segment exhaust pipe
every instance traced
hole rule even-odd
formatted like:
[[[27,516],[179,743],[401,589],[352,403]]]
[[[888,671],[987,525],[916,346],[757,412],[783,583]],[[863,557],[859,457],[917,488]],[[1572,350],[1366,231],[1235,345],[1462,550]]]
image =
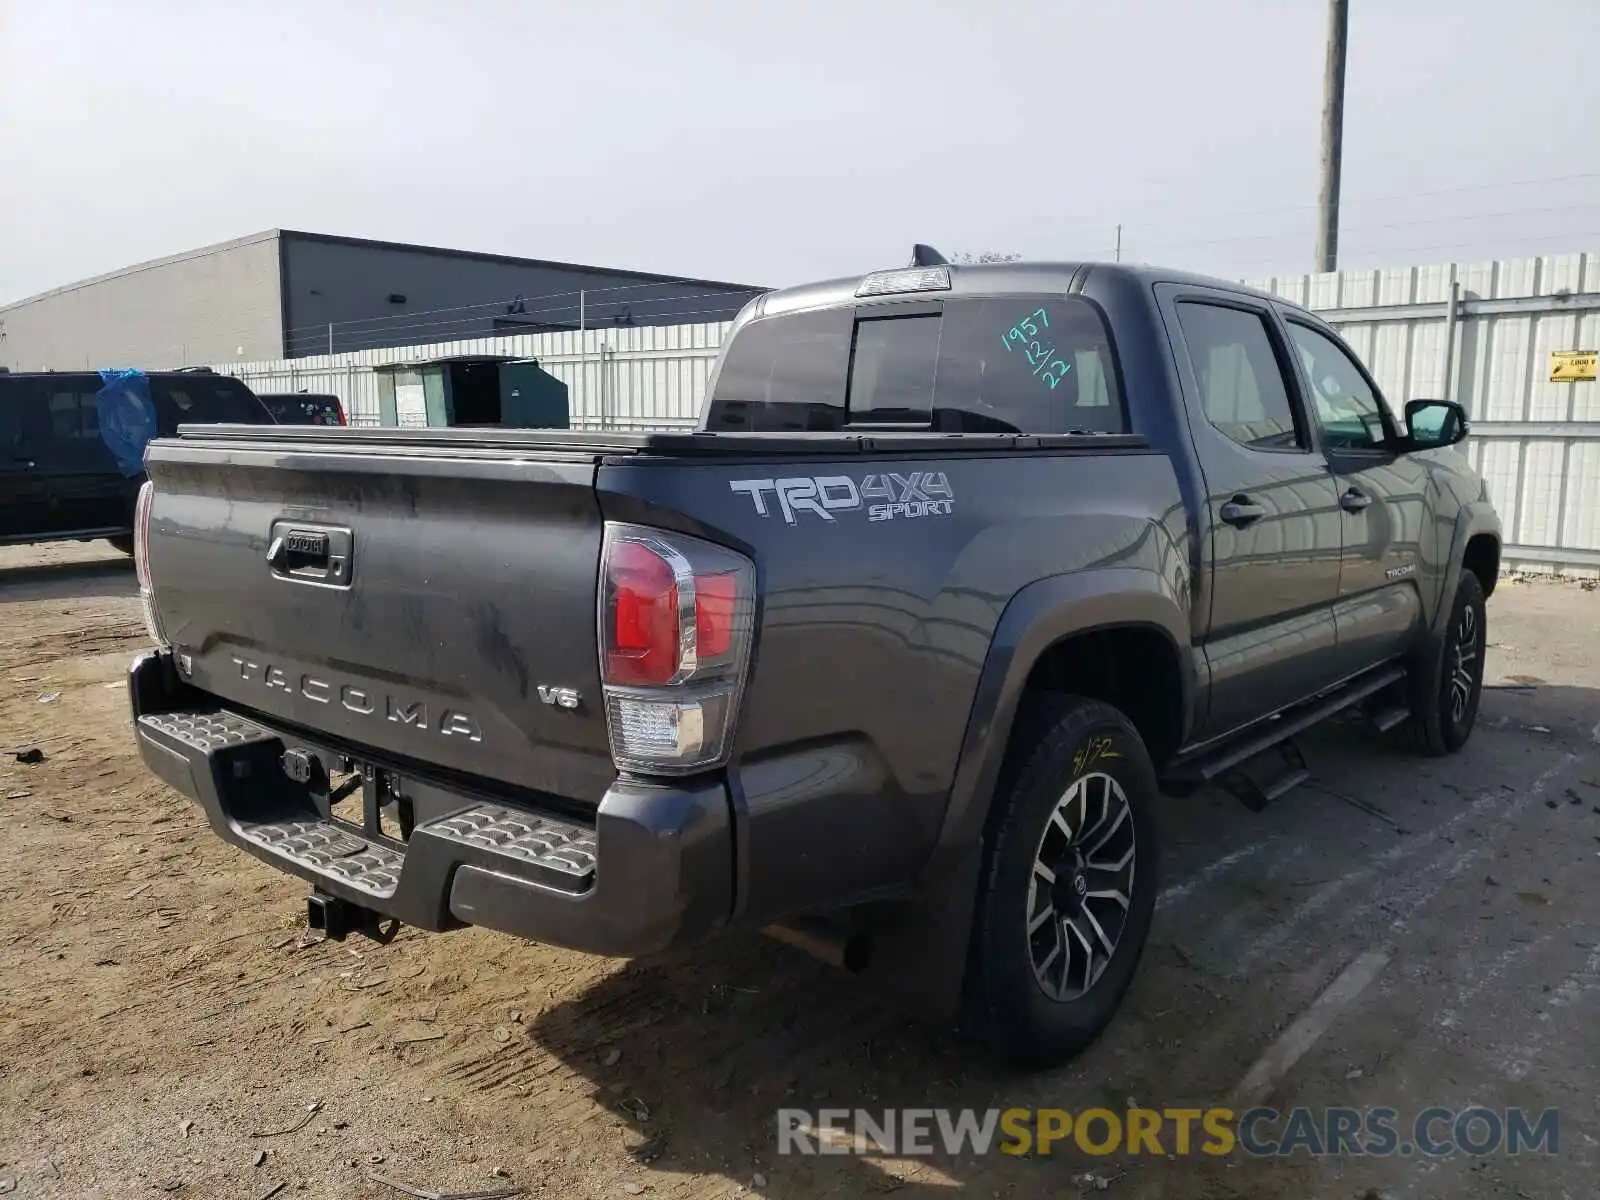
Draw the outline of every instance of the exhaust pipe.
[[[807,953],[824,962],[852,973],[858,973],[866,969],[871,959],[871,941],[868,936],[846,930],[820,919],[804,918],[792,922],[765,926],[761,932],[770,937]]]

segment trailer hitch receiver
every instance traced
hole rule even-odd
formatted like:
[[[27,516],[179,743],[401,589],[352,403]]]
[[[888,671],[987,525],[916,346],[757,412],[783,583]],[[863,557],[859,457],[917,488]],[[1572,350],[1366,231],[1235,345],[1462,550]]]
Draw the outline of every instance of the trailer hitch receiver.
[[[358,933],[382,944],[390,943],[397,933],[401,923],[395,918],[385,919],[381,914],[321,891],[316,889],[308,898],[307,921],[309,929],[322,931],[328,939],[342,942],[352,933]]]

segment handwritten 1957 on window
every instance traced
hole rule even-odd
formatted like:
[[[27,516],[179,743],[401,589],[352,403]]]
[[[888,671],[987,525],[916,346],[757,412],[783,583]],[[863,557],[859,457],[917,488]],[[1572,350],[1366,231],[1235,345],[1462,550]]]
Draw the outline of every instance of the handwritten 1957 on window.
[[[1008,352],[1014,352],[1013,343],[1023,348],[1029,364],[1034,367],[1033,375],[1046,382],[1053,391],[1071,369],[1071,364],[1056,356],[1054,347],[1045,350],[1040,339],[1050,340],[1048,333],[1049,323],[1047,311],[1041,307],[1021,320],[1003,335],[1003,344]]]

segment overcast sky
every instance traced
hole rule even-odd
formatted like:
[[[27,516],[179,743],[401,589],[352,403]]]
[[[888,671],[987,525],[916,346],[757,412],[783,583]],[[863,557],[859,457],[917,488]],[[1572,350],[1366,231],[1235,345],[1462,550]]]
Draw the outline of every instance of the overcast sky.
[[[1324,0],[881,0],[576,2],[543,0],[0,0],[0,303],[138,261],[276,226],[775,285],[903,263],[917,239],[951,252],[1006,251],[1032,258],[1108,257],[1120,221],[1127,257],[1235,275],[1301,272],[1312,265],[1326,10]],[[1400,264],[1600,249],[1600,0],[1351,0],[1342,266]]]

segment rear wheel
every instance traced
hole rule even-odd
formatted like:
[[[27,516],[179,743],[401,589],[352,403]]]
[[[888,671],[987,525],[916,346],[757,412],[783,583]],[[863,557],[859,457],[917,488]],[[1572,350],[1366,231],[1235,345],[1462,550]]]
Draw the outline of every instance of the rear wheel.
[[[1147,938],[1155,901],[1159,858],[1154,813],[1158,791],[1154,771],[1140,735],[1121,712],[1101,702],[1078,697],[1052,697],[1024,720],[997,794],[990,824],[968,976],[967,1019],[970,1029],[1012,1060],[1038,1066],[1059,1061],[1087,1047],[1105,1029],[1130,984]]]
[[[1463,570],[1443,637],[1432,643],[1412,669],[1410,734],[1416,747],[1425,753],[1440,756],[1458,751],[1470,737],[1481,699],[1486,641],[1486,609],[1482,583],[1471,571]]]

